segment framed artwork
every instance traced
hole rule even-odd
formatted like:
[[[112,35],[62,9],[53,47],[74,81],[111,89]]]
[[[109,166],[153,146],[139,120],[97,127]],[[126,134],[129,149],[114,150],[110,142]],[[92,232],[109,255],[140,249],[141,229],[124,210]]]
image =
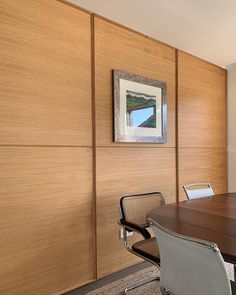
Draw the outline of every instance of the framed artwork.
[[[135,142],[158,143],[165,143],[167,140],[167,113],[166,96],[167,88],[166,83],[151,79],[120,71],[113,70],[114,119],[114,142]]]

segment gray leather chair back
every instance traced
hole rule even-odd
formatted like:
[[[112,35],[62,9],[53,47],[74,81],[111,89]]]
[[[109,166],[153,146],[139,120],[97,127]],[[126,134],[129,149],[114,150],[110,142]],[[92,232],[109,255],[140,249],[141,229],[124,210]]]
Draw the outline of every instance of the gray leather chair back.
[[[166,229],[154,221],[150,219],[148,221],[157,239],[160,252],[161,268],[160,283],[163,294],[184,295],[232,295],[230,281],[228,278],[226,268],[221,254],[216,244],[183,236],[178,235]]]

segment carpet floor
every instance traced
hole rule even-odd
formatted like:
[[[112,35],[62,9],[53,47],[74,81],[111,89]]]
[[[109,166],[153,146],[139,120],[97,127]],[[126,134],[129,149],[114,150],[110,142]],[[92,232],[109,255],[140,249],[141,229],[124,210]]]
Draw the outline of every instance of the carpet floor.
[[[145,269],[139,271],[133,274],[131,274],[126,277],[111,283],[93,291],[92,291],[86,294],[89,295],[119,295],[123,294],[124,289],[127,287],[131,286],[136,283],[140,283],[154,277],[158,275],[158,271],[156,267],[152,266]],[[133,290],[129,292],[129,295],[161,295],[161,294],[158,281],[155,281]],[[230,279],[233,280],[234,275],[233,272],[233,266],[230,264],[226,263],[226,265],[228,273]]]

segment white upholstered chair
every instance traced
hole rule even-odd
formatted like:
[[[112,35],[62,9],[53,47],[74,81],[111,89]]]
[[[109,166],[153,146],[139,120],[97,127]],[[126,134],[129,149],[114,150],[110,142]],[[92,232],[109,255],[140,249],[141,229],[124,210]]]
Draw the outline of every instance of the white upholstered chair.
[[[194,199],[205,197],[210,197],[214,195],[214,192],[210,184],[208,183],[194,183],[192,184],[188,184],[190,185],[183,186],[184,192],[185,190],[186,195],[189,200]]]
[[[235,283],[229,280],[223,258],[216,244],[179,235],[168,230],[151,219],[147,219],[157,239],[160,253],[161,266],[160,283],[162,294],[179,295],[236,295],[236,290]]]

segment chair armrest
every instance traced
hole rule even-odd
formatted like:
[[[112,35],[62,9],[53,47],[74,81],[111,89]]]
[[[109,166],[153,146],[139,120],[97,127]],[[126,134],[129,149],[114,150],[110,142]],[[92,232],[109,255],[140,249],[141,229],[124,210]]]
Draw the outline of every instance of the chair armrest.
[[[127,221],[123,220],[125,219],[120,219],[119,223],[123,228],[124,226],[125,230],[130,231],[135,231],[139,233],[146,239],[152,238],[151,237],[151,236],[149,232],[148,232],[146,228],[142,227],[139,225],[138,224]]]

